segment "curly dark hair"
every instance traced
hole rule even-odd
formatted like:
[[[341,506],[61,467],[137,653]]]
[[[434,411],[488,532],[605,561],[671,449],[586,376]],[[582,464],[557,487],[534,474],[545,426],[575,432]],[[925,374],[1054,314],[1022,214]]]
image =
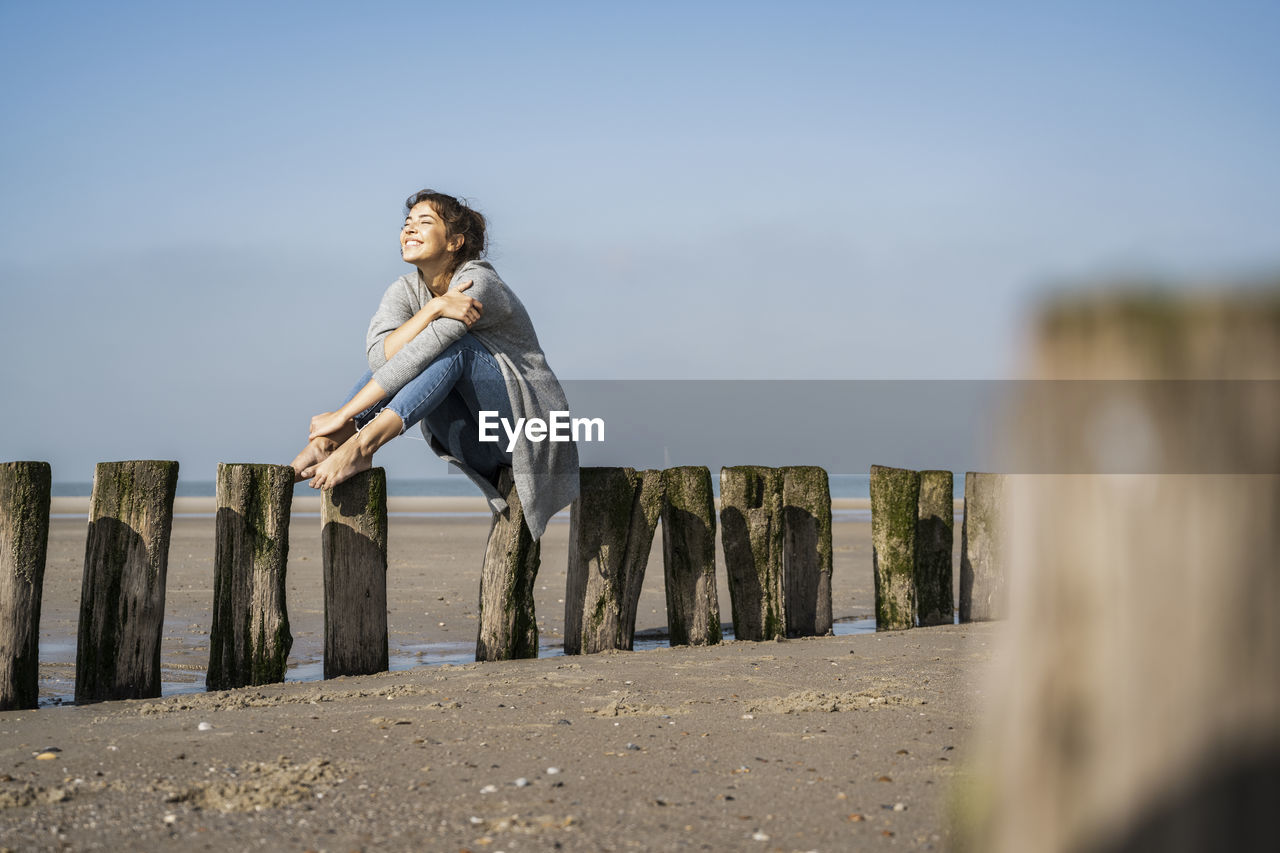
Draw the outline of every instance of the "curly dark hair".
[[[485,217],[478,211],[469,207],[466,201],[431,189],[423,189],[409,196],[405,202],[406,215],[415,206],[424,201],[430,203],[444,224],[448,238],[459,234],[464,237],[463,244],[455,254],[451,273],[464,263],[484,256],[487,246]]]

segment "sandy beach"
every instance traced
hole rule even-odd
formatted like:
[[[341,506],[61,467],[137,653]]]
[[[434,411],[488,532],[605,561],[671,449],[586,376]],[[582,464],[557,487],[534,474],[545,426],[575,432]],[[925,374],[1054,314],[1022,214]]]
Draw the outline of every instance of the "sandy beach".
[[[295,500],[290,532],[289,615],[294,639],[289,682],[212,694],[203,691],[212,603],[213,500],[185,497],[177,502],[170,548],[163,648],[164,698],[0,713],[0,850],[59,849],[508,850],[735,849],[836,851],[876,846],[948,850],[952,830],[948,818],[1000,624],[964,625],[874,634],[869,514],[864,500],[835,501],[833,599],[837,636],[671,649],[667,644],[660,546],[652,552],[637,614],[637,651],[569,657],[560,654],[569,525],[566,514],[553,521],[543,539],[536,602],[543,658],[477,665],[474,660],[479,570],[490,521],[481,500],[395,497],[390,502],[388,601],[392,673],[319,681],[323,621],[318,499]],[[58,498],[53,508],[42,617],[42,703],[69,700],[74,684],[75,639],[88,499]],[[723,564],[717,578],[722,622],[731,621]]]

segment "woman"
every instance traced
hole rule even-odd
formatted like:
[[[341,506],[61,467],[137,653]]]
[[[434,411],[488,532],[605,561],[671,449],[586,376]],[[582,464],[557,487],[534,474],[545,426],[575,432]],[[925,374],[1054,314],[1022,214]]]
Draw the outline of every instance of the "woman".
[[[510,451],[505,438],[497,442],[480,442],[479,412],[494,412],[514,425],[519,417],[549,419],[550,412],[569,410],[563,390],[546,361],[525,308],[488,262],[481,260],[486,241],[484,216],[454,197],[424,189],[406,200],[407,215],[400,236],[402,258],[416,268],[390,285],[370,323],[367,339],[368,369],[340,409],[312,417],[309,443],[293,462],[298,480],[310,478],[312,488],[330,488],[370,466],[376,449],[418,422],[433,451],[468,475],[481,488],[496,513],[508,507],[496,487],[501,466],[511,466],[528,527],[536,540],[550,518],[578,495],[578,457],[573,442],[530,441],[519,437]]]

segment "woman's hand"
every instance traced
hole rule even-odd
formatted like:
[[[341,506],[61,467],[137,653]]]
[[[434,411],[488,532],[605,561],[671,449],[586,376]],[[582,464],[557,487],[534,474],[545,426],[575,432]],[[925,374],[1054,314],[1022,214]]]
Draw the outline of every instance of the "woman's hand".
[[[342,431],[351,424],[351,419],[338,412],[327,412],[316,415],[311,419],[310,426],[309,440],[322,436],[331,435]]]
[[[483,303],[461,292],[471,286],[473,282],[468,280],[460,284],[458,288],[447,291],[444,295],[435,297],[431,300],[439,312],[439,316],[462,321],[469,329],[480,317],[483,310]]]

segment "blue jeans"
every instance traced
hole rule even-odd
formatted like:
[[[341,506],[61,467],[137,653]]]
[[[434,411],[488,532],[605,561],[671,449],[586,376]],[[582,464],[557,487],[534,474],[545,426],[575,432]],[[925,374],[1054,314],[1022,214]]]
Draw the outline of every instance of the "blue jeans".
[[[394,411],[402,420],[402,432],[418,422],[454,457],[461,460],[487,480],[496,484],[499,466],[512,466],[512,454],[506,450],[505,432],[498,427],[499,442],[479,442],[479,411],[494,411],[514,425],[514,418],[501,368],[490,352],[469,334],[465,335],[445,349],[419,374],[388,399],[383,400],[356,416],[356,425],[360,429],[385,408]],[[347,396],[348,401],[372,379],[372,371],[366,371]]]

